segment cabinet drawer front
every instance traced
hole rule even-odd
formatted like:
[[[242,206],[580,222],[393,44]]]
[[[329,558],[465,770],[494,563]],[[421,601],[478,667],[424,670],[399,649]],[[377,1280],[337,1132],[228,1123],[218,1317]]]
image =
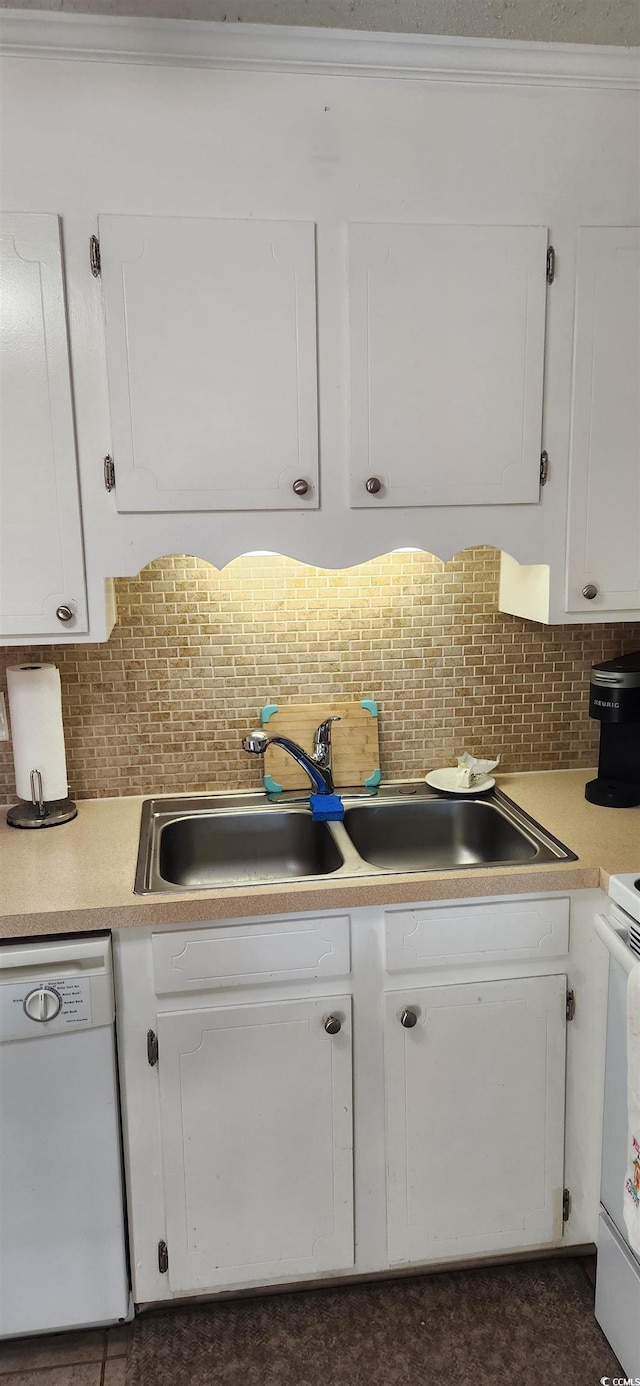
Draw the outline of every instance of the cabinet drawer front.
[[[487,962],[530,960],[565,956],[569,945],[569,898],[556,899],[532,899],[467,906],[428,907],[387,912],[385,920],[386,967],[388,972],[406,972],[456,964],[463,965]]]
[[[349,916],[325,918],[281,919],[152,935],[154,988],[157,994],[221,988],[241,984],[267,984],[291,979],[308,980],[320,977],[349,975],[350,965]]]

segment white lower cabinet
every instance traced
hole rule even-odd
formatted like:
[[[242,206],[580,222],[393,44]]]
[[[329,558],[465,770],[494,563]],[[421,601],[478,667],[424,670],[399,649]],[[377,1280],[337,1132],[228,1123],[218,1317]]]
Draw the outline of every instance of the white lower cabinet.
[[[120,931],[116,938],[119,1044],[134,1297],[140,1304],[224,1290],[302,1283],[594,1242],[597,1230],[608,960],[591,924],[604,899],[600,891],[469,901],[462,900],[252,919]],[[576,994],[567,1019],[567,992]]]
[[[349,996],[169,1012],[158,1016],[160,1102],[169,1275],[172,1292],[186,1294],[215,1287],[329,1272],[354,1265],[353,1210],[351,1033]]]
[[[476,1255],[548,1242],[561,1235],[564,1150],[566,976],[555,975],[417,988],[385,997],[385,1067],[387,1178],[387,1234],[390,1265]]]

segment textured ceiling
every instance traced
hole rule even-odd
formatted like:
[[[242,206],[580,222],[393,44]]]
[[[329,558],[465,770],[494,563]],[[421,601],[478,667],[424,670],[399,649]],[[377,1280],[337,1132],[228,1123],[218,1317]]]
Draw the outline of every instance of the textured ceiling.
[[[282,24],[511,39],[621,45],[640,45],[640,0],[27,0],[20,8],[96,14]],[[11,8],[11,0],[0,0],[0,8]]]

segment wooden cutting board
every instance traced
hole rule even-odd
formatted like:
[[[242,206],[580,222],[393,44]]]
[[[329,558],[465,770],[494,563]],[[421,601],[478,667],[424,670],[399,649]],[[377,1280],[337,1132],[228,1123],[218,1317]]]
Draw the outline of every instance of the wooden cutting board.
[[[261,711],[261,722],[267,736],[284,735],[295,741],[308,752],[312,753],[315,729],[328,716],[339,716],[341,720],[332,724],[332,766],[336,788],[377,785],[380,779],[378,732],[378,705],[372,700],[366,699],[359,702],[332,702],[328,700],[308,705],[288,705],[267,704]],[[267,791],[310,789],[308,776],[289,754],[277,746],[266,749],[264,783]]]

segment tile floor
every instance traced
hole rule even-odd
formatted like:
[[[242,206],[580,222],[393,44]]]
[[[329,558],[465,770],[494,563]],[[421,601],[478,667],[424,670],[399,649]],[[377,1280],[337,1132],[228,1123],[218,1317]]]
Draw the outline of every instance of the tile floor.
[[[133,1325],[129,1324],[102,1330],[90,1330],[36,1337],[0,1341],[0,1386],[124,1386],[127,1358]],[[595,1284],[596,1257],[583,1257],[581,1264],[591,1283]]]
[[[124,1386],[127,1355],[131,1326],[124,1325],[104,1330],[90,1330],[36,1337],[0,1341],[0,1386]]]

